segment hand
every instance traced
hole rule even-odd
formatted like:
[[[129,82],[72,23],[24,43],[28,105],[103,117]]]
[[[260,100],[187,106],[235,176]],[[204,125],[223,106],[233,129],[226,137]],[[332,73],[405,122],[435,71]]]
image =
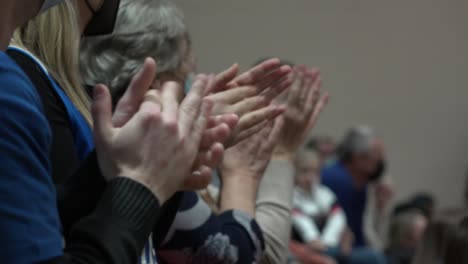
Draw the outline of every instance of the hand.
[[[315,240],[308,243],[309,248],[313,249],[315,251],[321,252],[325,252],[327,247],[326,246],[325,244],[318,240]]]
[[[273,152],[283,127],[283,122],[281,117],[278,117],[275,121],[271,121],[258,133],[253,135],[227,150],[226,150],[225,155],[220,167],[222,181],[231,178],[253,179],[259,182],[262,178],[268,164],[271,159]]]
[[[354,240],[354,236],[352,232],[349,228],[346,228],[341,235],[340,244],[341,255],[347,256],[351,255],[351,254],[353,247]]]
[[[222,114],[233,113],[240,117],[239,123],[232,133],[228,141],[224,143],[226,148],[230,147],[261,130],[269,120],[273,120],[283,111],[277,107],[269,105],[276,97],[289,87],[292,81],[288,76],[291,70],[289,66],[281,66],[279,59],[270,59],[254,67],[237,77],[238,66],[234,65],[216,76],[211,92],[207,97],[214,102],[213,114]]]
[[[135,115],[144,99],[146,94],[153,86],[156,74],[156,62],[151,58],[147,58],[142,69],[133,77],[128,88],[117,104],[112,119],[114,127],[122,127]],[[229,137],[233,128],[238,124],[238,117],[234,114],[226,114],[216,116],[210,117],[208,128],[203,135],[202,142],[194,169],[194,173],[200,173],[199,169],[207,165],[214,169],[222,159],[224,148],[215,142],[225,142]],[[186,184],[183,189],[197,189],[204,185],[208,178],[206,175],[203,177],[193,177]],[[160,97],[159,92],[153,92],[153,97]],[[210,89],[209,86],[206,90]]]
[[[271,120],[259,133],[255,134],[227,150],[224,158],[220,167],[221,173],[222,187],[220,199],[220,209],[223,211],[234,209],[241,210],[254,217],[255,216],[256,198],[259,184],[268,164],[270,160],[281,130],[281,124],[274,125]],[[282,123],[282,119],[278,118],[274,122]]]
[[[178,88],[176,83],[172,82],[165,83],[162,93],[163,100],[159,101],[151,92],[146,93],[145,97],[138,110],[128,121],[120,127],[115,126],[112,121],[111,98],[108,90],[105,86],[99,85],[94,89],[94,100],[92,109],[95,128],[94,134],[99,163],[104,175],[109,178],[120,176],[127,177],[144,185],[152,191],[163,204],[174,192],[181,188],[191,174],[190,172],[200,146],[202,136],[208,122],[213,103],[202,98],[208,83],[206,76],[199,76],[195,82],[192,90],[179,107],[175,92]]]
[[[308,69],[304,66],[298,66],[293,70],[294,80],[292,86],[286,94],[285,100],[286,106],[286,111],[283,116],[285,125],[276,151],[276,155],[284,155],[290,157],[294,154],[309,134],[311,129],[313,128],[320,114],[327,103],[329,98],[328,93],[321,94],[320,89],[322,80],[318,69]]]
[[[376,182],[375,185],[376,205],[378,213],[379,212],[383,212],[388,206],[393,197],[394,193],[393,186],[392,187],[389,183],[383,182]]]

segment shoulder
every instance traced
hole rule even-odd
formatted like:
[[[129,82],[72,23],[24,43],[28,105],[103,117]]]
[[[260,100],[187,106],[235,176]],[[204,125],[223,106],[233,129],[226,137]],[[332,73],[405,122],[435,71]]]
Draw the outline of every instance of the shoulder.
[[[63,120],[67,121],[66,116],[67,118],[65,107],[62,101],[49,80],[48,73],[46,69],[39,60],[35,60],[31,57],[20,51],[20,49],[10,49],[6,52],[19,66],[26,75],[34,84],[33,86],[40,98],[42,102],[46,116],[50,119],[63,121]]]

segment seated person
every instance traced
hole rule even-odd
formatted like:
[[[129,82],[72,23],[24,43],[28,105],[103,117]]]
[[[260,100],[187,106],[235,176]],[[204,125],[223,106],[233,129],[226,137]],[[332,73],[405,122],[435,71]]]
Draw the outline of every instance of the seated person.
[[[290,245],[290,249],[295,256],[300,260],[307,263],[334,263],[330,259],[326,261],[326,257],[328,256],[334,259],[339,263],[347,263],[366,264],[385,263],[383,257],[379,253],[367,248],[357,248],[353,249],[353,236],[346,226],[346,216],[337,201],[335,194],[325,186],[321,184],[319,174],[320,168],[319,156],[314,152],[307,149],[302,149],[296,156],[294,161],[295,171],[295,183],[296,185],[293,198],[293,210],[292,214],[293,234],[293,240]],[[298,246],[298,242],[306,245]]]
[[[339,246],[340,239],[346,227],[346,219],[344,213],[338,204],[335,195],[326,187],[320,184],[319,167],[319,160],[318,155],[314,152],[309,150],[303,149],[297,155],[294,162],[296,174],[295,175],[295,187],[293,199],[293,204],[294,208],[292,213],[293,227],[297,233],[299,241],[310,244],[319,245],[327,247],[335,247]]]
[[[387,259],[389,264],[408,264],[412,263],[414,253],[422,238],[428,222],[428,220],[421,210],[413,209],[408,211],[402,212],[395,215],[392,220],[390,226],[388,247],[386,251]]]
[[[344,213],[337,203],[335,195],[326,187],[320,184],[320,161],[319,157],[314,151],[304,148],[298,152],[294,160],[295,174],[295,187],[293,197],[293,209],[292,213],[293,235],[293,241],[291,242],[290,249],[297,258],[302,261],[308,263],[334,263],[327,259],[322,253],[326,252],[328,248],[339,248],[346,226],[346,219]],[[299,246],[296,241],[307,246]]]
[[[372,246],[376,248],[382,247],[382,232],[386,217],[386,213],[388,208],[388,203],[392,195],[391,188],[384,183],[381,179],[385,170],[385,158],[383,142],[376,136],[371,128],[363,126],[359,126],[352,129],[348,132],[337,151],[337,160],[332,164],[322,170],[322,183],[334,192],[340,205],[345,213],[347,219],[347,223],[353,234],[355,239],[353,247],[358,248]],[[372,212],[370,222],[366,221],[366,215]],[[375,200],[375,205],[371,202]]]

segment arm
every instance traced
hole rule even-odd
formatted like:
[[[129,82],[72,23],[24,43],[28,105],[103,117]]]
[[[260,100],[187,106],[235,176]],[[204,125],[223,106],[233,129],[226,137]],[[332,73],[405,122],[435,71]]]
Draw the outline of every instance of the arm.
[[[256,219],[263,230],[266,247],[264,257],[261,263],[283,263],[287,255],[291,226],[292,193],[293,189],[293,169],[291,163],[285,160],[273,159],[270,163],[268,167],[261,183],[256,203]],[[282,195],[277,195],[280,189]]]
[[[0,176],[0,230],[2,234],[0,243],[4,245],[0,253],[0,259],[6,263],[114,263],[108,260],[119,259],[125,260],[136,259],[139,252],[133,256],[131,250],[124,250],[130,245],[137,247],[145,242],[146,238],[140,241],[138,237],[149,235],[149,231],[145,231],[147,225],[152,225],[156,217],[157,201],[149,191],[141,190],[141,185],[137,184],[139,189],[136,199],[128,195],[122,198],[123,204],[131,202],[147,202],[148,207],[141,206],[139,212],[151,211],[150,218],[143,220],[135,220],[127,216],[121,218],[122,223],[118,227],[110,225],[107,234],[115,234],[115,248],[125,251],[125,253],[117,253],[101,246],[109,242],[98,239],[106,238],[102,232],[94,232],[93,227],[101,229],[103,223],[109,221],[110,215],[102,209],[98,209],[94,215],[77,225],[69,242],[71,247],[67,246],[67,255],[63,255],[59,221],[56,207],[54,187],[49,173],[48,158],[48,151],[50,144],[50,133],[48,129],[47,121],[43,115],[39,99],[27,77],[14,67],[4,69],[3,60],[0,66],[0,85],[4,91],[0,94],[0,111],[5,114],[0,115],[0,155],[1,159],[0,168],[2,172]],[[116,183],[117,187],[110,188],[109,193],[100,204],[102,208],[107,208],[107,200],[117,201],[112,199],[114,192],[121,184]],[[131,182],[126,189],[133,189],[136,183]],[[148,200],[148,192],[152,199]],[[125,243],[131,241],[136,243]]]
[[[319,239],[320,233],[320,232],[312,219],[307,216],[297,212],[293,212],[292,215],[292,220],[293,226],[300,236],[305,243],[308,243]]]
[[[327,222],[322,232],[321,240],[326,246],[331,247],[335,247],[339,246],[340,241],[344,231],[346,227],[346,218],[341,208],[337,205],[335,205],[330,212],[328,217]]]
[[[364,219],[364,230],[366,237],[368,243],[374,248],[378,249],[382,249],[385,245],[385,237],[386,237],[391,206],[389,206],[388,202],[383,206],[379,206],[378,200],[379,198],[378,188],[377,184],[389,185],[389,183],[383,182],[379,182],[374,184],[370,185],[368,192],[368,201],[366,207]]]

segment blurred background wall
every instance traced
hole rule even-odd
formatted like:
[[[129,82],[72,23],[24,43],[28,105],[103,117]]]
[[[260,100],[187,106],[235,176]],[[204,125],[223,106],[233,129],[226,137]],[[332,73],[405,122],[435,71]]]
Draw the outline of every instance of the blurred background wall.
[[[436,196],[442,206],[460,205],[468,166],[468,56],[468,0],[418,0],[410,1],[356,0],[352,1],[324,0],[239,0],[235,1],[213,0],[176,0],[177,5],[184,11],[191,32],[200,72],[215,72],[227,67],[234,62],[240,63],[245,69],[260,57],[277,56],[294,62],[320,66],[325,80],[323,87],[331,92],[332,99],[314,132],[340,138],[352,124],[368,124],[376,128],[387,144],[389,161],[389,171],[397,189],[397,198],[403,198],[416,191],[430,191]]]

